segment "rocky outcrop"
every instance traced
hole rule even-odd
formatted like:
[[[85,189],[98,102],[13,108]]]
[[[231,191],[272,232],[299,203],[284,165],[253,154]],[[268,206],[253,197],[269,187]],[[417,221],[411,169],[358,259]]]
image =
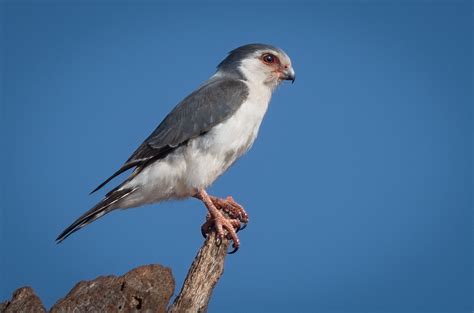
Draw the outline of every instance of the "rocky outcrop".
[[[0,312],[10,313],[17,312],[36,312],[41,313],[46,311],[41,301],[37,295],[36,295],[31,287],[23,287],[18,289],[14,292],[11,300],[6,302],[0,303]]]
[[[55,313],[64,312],[155,312],[166,313],[205,313],[214,288],[224,271],[224,262],[230,242],[226,237],[217,241],[215,233],[211,232],[196,256],[189,270],[180,293],[169,307],[167,312],[167,308],[175,288],[175,282],[170,269],[159,265],[147,265],[136,268],[122,276],[102,276],[90,281],[82,281],[76,284],[72,290],[52,307],[50,311]],[[23,287],[15,291],[11,300],[0,304],[0,313],[7,312],[47,312],[31,287]]]
[[[62,299],[53,306],[50,311],[55,313],[66,312],[154,312],[165,313],[175,288],[175,283],[170,269],[159,265],[146,265],[134,269],[122,276],[102,276],[90,281],[81,281]],[[14,292],[12,300],[0,304],[0,312],[47,312],[40,300],[30,287],[23,287]]]

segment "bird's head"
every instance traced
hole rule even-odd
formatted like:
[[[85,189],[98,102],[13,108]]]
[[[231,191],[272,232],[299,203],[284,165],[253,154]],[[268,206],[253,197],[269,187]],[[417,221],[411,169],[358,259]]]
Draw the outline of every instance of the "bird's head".
[[[218,65],[218,71],[224,74],[237,75],[246,80],[253,83],[261,83],[270,87],[274,88],[284,80],[291,80],[293,83],[295,79],[295,73],[292,67],[290,58],[284,51],[274,46],[263,44],[247,44],[231,51],[227,57]]]

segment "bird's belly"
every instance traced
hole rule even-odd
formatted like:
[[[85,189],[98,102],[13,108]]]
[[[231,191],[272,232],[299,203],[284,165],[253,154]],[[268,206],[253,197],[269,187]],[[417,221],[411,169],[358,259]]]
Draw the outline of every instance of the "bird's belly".
[[[146,168],[133,179],[132,185],[140,185],[140,191],[129,197],[126,207],[130,207],[170,199],[176,199],[188,197],[194,195],[198,189],[207,188],[244,153],[250,148],[257,134],[259,124],[249,129],[238,131],[234,125],[225,125],[221,124],[203,136],[190,140],[188,144],[177,149],[163,159],[158,161]]]

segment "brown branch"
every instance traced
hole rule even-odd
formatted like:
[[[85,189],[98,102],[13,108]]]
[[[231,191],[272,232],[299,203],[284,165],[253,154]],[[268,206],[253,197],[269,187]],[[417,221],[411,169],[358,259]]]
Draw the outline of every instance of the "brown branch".
[[[213,290],[219,279],[222,275],[224,270],[224,262],[227,252],[230,243],[228,239],[223,239],[220,245],[216,245],[216,236],[215,232],[211,232],[195,258],[189,270],[180,293],[168,310],[168,313],[186,313],[197,312],[202,313],[207,312],[207,307]]]

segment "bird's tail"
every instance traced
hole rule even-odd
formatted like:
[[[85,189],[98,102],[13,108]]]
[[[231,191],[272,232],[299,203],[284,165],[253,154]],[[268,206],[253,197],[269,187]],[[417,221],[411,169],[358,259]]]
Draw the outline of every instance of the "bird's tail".
[[[57,237],[56,242],[59,243],[61,242],[73,233],[77,231],[92,222],[108,213],[117,208],[116,204],[121,200],[128,196],[134,192],[138,189],[136,186],[135,188],[115,189],[108,193],[104,199],[91,209],[81,216],[73,223],[68,227]]]

